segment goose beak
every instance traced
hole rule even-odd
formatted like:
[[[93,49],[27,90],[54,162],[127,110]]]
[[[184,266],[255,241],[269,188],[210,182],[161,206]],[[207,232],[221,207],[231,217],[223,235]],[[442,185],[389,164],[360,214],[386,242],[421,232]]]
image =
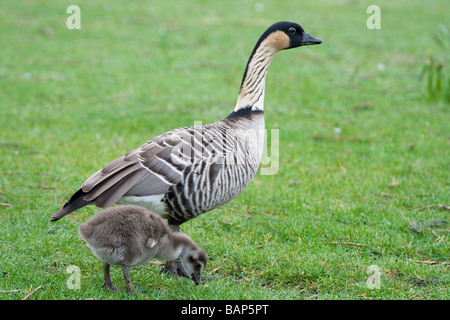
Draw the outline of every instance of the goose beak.
[[[196,285],[199,285],[201,277],[200,274],[192,273],[191,276],[192,279]]]
[[[322,40],[315,38],[309,34],[305,32],[304,34],[303,32],[303,39],[301,43],[301,45],[312,45],[321,44],[322,42]]]

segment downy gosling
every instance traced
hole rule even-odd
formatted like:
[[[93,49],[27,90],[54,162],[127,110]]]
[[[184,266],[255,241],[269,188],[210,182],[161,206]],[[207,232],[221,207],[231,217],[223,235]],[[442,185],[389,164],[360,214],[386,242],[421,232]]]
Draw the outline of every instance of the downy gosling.
[[[178,232],[172,232],[168,226],[160,216],[142,207],[134,205],[123,205],[103,210],[79,226],[79,235],[88,245],[96,257],[103,261],[104,277],[103,287],[109,290],[118,290],[112,286],[110,275],[110,265],[116,265],[121,266],[128,294],[134,292],[130,277],[130,267],[141,265],[153,259],[165,261],[173,261],[181,258],[181,263],[197,286],[200,281],[202,272],[206,265],[206,254],[188,235]]]

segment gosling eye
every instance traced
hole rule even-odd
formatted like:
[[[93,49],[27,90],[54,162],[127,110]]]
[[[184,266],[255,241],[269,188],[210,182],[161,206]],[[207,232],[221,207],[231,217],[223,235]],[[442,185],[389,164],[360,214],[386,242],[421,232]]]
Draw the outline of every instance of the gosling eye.
[[[200,263],[196,263],[195,265],[195,269],[200,269],[201,268],[201,264]]]
[[[292,28],[288,28],[290,29],[288,30],[290,34],[295,34],[296,33],[296,29],[294,27],[290,27]]]

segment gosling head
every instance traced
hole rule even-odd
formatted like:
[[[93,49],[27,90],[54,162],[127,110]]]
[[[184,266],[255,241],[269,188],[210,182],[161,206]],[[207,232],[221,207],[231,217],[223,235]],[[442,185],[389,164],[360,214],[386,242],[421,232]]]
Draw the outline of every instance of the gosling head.
[[[201,274],[206,266],[207,260],[205,252],[201,248],[191,247],[186,252],[181,258],[181,261],[185,269],[197,286],[199,285],[201,278]]]
[[[303,28],[299,24],[292,22],[282,21],[276,23],[269,27],[261,37],[260,41],[268,41],[270,46],[277,50],[282,50],[294,48],[307,45],[314,45],[322,43],[322,41],[313,37],[309,34],[305,32]]]

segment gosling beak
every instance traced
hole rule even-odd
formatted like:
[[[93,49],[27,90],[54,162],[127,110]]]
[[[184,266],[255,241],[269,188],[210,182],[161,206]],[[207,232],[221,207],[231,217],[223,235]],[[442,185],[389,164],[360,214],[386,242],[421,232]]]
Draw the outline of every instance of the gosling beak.
[[[191,276],[192,279],[196,285],[199,285],[201,277],[200,274],[192,273]]]
[[[315,38],[309,34],[305,32],[304,34],[303,32],[303,39],[301,43],[303,45],[312,45],[321,44],[322,42],[322,40]]]

